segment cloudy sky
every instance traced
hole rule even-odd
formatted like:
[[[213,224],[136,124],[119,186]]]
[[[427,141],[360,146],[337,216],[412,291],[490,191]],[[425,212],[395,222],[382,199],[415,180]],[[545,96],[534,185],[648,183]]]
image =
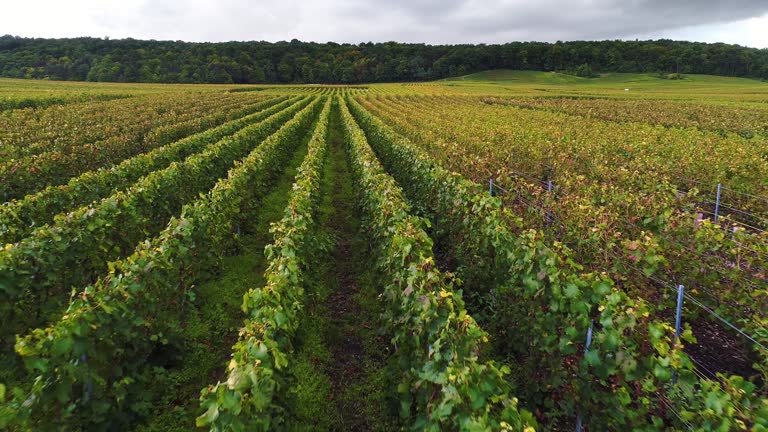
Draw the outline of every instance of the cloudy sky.
[[[439,43],[497,43],[520,40],[633,39],[664,38],[733,43],[768,49],[768,0],[425,0],[95,0],[38,0],[12,1],[6,0],[0,9],[0,33],[32,37],[73,37],[77,36],[198,41],[254,40],[290,40],[351,42],[388,41]]]

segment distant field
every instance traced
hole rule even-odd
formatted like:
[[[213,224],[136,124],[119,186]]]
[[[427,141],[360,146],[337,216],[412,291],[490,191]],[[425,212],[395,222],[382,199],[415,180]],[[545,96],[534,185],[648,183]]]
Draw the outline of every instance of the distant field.
[[[754,80],[692,75],[676,81],[643,74],[608,74],[589,79],[556,73],[496,70],[434,82],[357,85],[209,85],[101,84],[0,79],[0,386],[0,429],[7,430],[305,430],[571,430],[581,421],[589,430],[768,430],[768,83]]]
[[[462,88],[465,92],[482,93],[507,93],[586,95],[637,98],[699,99],[705,101],[768,102],[768,83],[751,79],[701,75],[685,75],[683,80],[672,80],[664,79],[652,74],[637,74],[617,73],[603,74],[595,78],[584,78],[553,72],[495,70],[483,72],[445,80],[440,82],[447,86]]]
[[[447,79],[443,81],[503,82],[514,81],[524,84],[544,83],[553,84],[574,84],[593,85],[597,86],[616,83],[644,83],[656,86],[665,85],[677,86],[695,84],[723,85],[727,86],[738,85],[754,85],[760,81],[750,79],[705,75],[686,75],[680,80],[673,80],[665,79],[653,74],[623,73],[605,73],[593,78],[585,78],[554,72],[526,71],[500,70],[493,70]]]

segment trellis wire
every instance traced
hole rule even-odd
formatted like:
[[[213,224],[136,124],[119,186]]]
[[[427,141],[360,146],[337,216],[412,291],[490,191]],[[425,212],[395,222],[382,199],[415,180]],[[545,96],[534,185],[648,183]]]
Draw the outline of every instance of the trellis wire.
[[[695,305],[716,318],[764,350],[768,352],[768,347],[757,341],[753,337],[742,330],[724,318],[702,303],[688,293],[683,293],[684,297],[689,300]],[[646,277],[671,290],[676,290],[675,287],[664,281],[653,276],[646,275]],[[630,266],[643,274],[642,271],[634,266]]]
[[[528,206],[537,210],[547,217],[547,223],[558,222],[561,228],[567,229],[564,223],[557,217],[555,217],[551,209],[545,209],[542,205],[534,204],[526,200],[519,194],[518,194],[517,198]],[[694,250],[689,246],[685,245],[679,241],[672,239],[667,239],[671,244],[677,246],[694,254],[698,254],[698,252]],[[627,220],[623,222],[641,231],[646,231],[647,229]],[[723,268],[707,262],[708,266],[718,271],[728,271]],[[760,253],[747,245],[742,245],[740,246],[756,254]],[[506,193],[510,192],[494,183],[493,184],[494,190],[498,189]],[[755,284],[748,280],[743,281],[753,288],[758,288]],[[754,277],[746,273],[746,277],[752,278]]]
[[[695,305],[716,318],[743,336],[763,349],[768,351],[768,347],[767,347],[756,340],[751,336],[718,314],[701,302],[689,294],[683,293],[684,297],[690,300]],[[668,288],[675,290],[677,289],[673,286],[662,280],[647,275],[632,265],[629,265],[648,278],[657,282]],[[502,189],[494,184],[494,188]],[[553,220],[557,220],[554,217]]]
[[[686,292],[683,285],[678,285],[677,290],[677,300],[675,322],[675,337],[676,343],[679,339],[681,334],[682,318],[682,310],[683,300],[687,299],[692,303],[717,319],[762,349],[768,352],[768,348],[753,337],[718,314],[701,302]],[[664,287],[675,289],[673,286],[662,280],[646,274],[635,266],[630,263],[630,267],[634,269],[644,276],[654,281]],[[663,401],[678,418],[689,430],[693,430],[691,424],[685,420],[669,401],[662,398]],[[587,337],[587,341],[585,349],[585,356],[588,352],[592,337],[592,332],[593,328],[591,322]],[[577,417],[576,432],[582,432],[582,418],[580,412]],[[506,189],[495,184],[491,178],[491,191],[497,189],[505,193],[510,193]],[[694,371],[702,379],[706,378],[701,371]],[[673,383],[677,377],[676,371],[673,376]],[[741,412],[739,408],[734,402],[734,408]],[[552,217],[551,220],[560,222],[556,218]],[[519,200],[525,201],[522,197],[518,196]],[[540,210],[545,211],[543,208],[533,207]],[[548,185],[548,191],[552,187]]]
[[[660,394],[661,393],[655,392],[659,398],[676,416],[690,431],[694,431],[693,426],[686,420],[682,416],[679,411],[675,409],[671,402],[667,397]]]

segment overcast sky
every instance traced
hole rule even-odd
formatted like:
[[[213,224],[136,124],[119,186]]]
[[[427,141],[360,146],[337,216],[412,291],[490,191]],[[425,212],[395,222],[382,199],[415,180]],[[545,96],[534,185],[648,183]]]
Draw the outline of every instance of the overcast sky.
[[[387,41],[440,43],[497,43],[532,40],[545,41],[595,39],[635,39],[664,38],[731,43],[768,49],[768,0],[419,0],[216,0],[4,0],[0,12],[0,33],[31,37],[65,37],[88,36],[99,37],[199,41],[258,40],[272,41],[298,39],[306,41],[367,42]]]

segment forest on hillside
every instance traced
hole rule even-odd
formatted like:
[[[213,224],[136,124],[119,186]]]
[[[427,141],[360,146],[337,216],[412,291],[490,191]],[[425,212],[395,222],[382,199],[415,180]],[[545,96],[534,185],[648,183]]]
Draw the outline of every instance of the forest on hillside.
[[[515,69],[579,73],[620,72],[705,74],[768,79],[768,50],[731,45],[666,40],[646,41],[583,41],[548,43],[542,42],[517,42],[493,45],[435,45],[399,43],[395,42],[350,44],[302,42],[295,39],[289,42],[238,42],[204,43],[126,39],[116,40],[92,38],[53,39],[25,38],[8,35],[0,37],[0,77],[107,82],[210,83],[254,84],[259,83],[358,83],[426,81],[491,69]]]

